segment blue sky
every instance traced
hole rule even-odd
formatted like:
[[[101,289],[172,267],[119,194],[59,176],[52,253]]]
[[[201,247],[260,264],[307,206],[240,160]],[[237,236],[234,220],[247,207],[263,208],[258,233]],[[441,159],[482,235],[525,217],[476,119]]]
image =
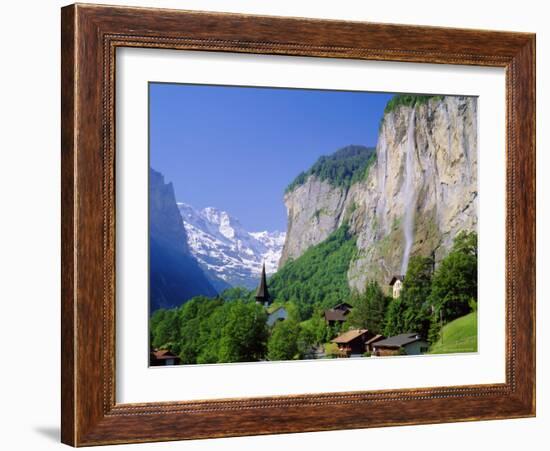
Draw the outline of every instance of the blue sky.
[[[376,145],[379,123],[390,94],[339,91],[149,83],[149,110],[150,162],[152,168],[162,173],[167,181],[173,182],[177,200],[202,208],[210,206],[225,210],[240,220],[244,227],[251,231],[268,230],[286,230],[286,211],[283,201],[284,188],[302,171],[308,169],[321,155],[329,154],[349,144]]]

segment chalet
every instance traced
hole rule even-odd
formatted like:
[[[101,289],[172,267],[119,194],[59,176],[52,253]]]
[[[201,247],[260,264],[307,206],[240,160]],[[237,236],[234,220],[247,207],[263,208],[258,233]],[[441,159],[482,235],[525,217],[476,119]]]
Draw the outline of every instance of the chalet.
[[[288,318],[288,314],[287,310],[283,307],[280,307],[275,310],[269,314],[266,322],[269,327],[273,326],[276,322],[281,321],[283,321]]]
[[[404,275],[394,275],[390,281],[388,286],[392,287],[392,295],[394,299],[399,297],[401,293],[401,291],[403,287]]]
[[[178,365],[180,362],[180,358],[168,350],[153,350],[150,354],[150,366],[159,366]]]
[[[366,342],[374,335],[366,329],[352,329],[334,338],[331,342],[337,344],[339,350],[343,355],[350,356],[356,355],[359,356],[366,352]]]
[[[341,324],[345,321],[347,316],[350,312],[353,306],[344,302],[338,304],[332,308],[324,311],[324,316],[326,323],[330,326],[337,324]]]
[[[373,344],[372,346],[375,356],[398,355],[402,353],[408,355],[417,355],[425,353],[428,351],[429,346],[428,342],[421,337],[418,333],[405,333],[383,339]]]
[[[386,338],[382,335],[378,334],[366,341],[365,345],[366,349],[366,353],[367,352],[373,353],[374,351],[373,347],[375,343],[385,339]]]

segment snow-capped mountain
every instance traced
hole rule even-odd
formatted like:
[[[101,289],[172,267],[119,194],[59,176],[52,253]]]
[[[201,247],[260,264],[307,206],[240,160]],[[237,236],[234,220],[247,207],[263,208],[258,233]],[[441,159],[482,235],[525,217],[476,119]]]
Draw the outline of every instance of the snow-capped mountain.
[[[226,212],[210,207],[198,210],[187,204],[179,202],[178,206],[187,234],[188,244],[191,251],[216,288],[221,289],[231,286],[243,286],[251,289],[257,286],[262,265],[265,261],[267,275],[273,274],[277,269],[285,239],[285,232],[275,231],[247,232],[237,219],[231,216]]]

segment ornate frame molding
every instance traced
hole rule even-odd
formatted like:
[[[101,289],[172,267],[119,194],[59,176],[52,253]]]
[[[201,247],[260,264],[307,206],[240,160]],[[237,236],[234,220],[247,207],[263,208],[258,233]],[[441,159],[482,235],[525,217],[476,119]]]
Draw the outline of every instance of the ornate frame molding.
[[[62,348],[62,441],[73,446],[277,433],[534,416],[535,405],[535,36],[530,34],[286,18],[85,5],[76,4],[62,9]],[[117,404],[115,398],[115,170],[115,68],[117,47],[141,47],[224,52],[252,53],[506,67],[507,138],[506,209],[506,383],[502,384],[233,399],[136,404]]]

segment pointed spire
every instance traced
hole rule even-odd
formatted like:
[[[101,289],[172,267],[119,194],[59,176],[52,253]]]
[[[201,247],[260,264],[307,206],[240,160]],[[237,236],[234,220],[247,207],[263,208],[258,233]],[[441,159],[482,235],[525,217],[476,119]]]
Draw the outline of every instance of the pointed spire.
[[[260,284],[258,287],[256,294],[256,302],[257,302],[266,306],[270,304],[271,302],[267,286],[265,267],[265,263],[263,263]]]

